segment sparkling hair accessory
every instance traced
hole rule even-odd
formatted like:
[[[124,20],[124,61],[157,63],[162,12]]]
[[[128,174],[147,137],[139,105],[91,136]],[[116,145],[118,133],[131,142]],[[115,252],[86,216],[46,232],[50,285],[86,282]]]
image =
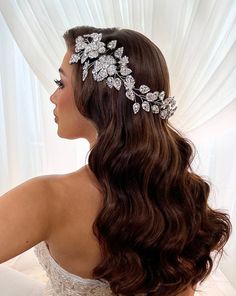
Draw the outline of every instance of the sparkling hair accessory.
[[[138,97],[142,100],[141,107],[147,112],[152,111],[152,113],[158,113],[162,119],[167,119],[172,116],[177,108],[174,97],[169,97],[165,98],[165,91],[158,91],[150,92],[150,88],[143,84],[139,88],[135,88],[135,80],[131,74],[132,70],[126,66],[128,65],[129,59],[126,55],[122,56],[124,49],[123,47],[116,48],[117,40],[111,40],[107,45],[102,41],[102,33],[94,33],[76,37],[75,52],[71,57],[69,61],[69,64],[76,63],[80,60],[83,67],[83,75],[82,80],[84,81],[88,75],[88,71],[91,66],[94,66],[92,72],[94,80],[99,82],[106,78],[106,83],[108,87],[117,89],[119,91],[123,82],[126,91],[125,94],[129,100],[134,101],[133,108],[134,115],[140,110],[140,103],[136,102],[136,97]],[[94,58],[93,62],[89,61]],[[93,39],[89,42],[89,38]]]

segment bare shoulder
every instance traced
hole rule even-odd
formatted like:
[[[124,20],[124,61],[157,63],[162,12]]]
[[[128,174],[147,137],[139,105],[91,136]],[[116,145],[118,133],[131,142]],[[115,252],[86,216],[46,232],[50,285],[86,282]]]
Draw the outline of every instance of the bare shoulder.
[[[88,167],[89,166],[85,166],[80,169],[71,173],[66,174],[50,175],[41,177],[47,182],[49,196],[48,196],[50,208],[50,214],[52,223],[52,230],[55,231],[62,226],[65,227],[67,221],[73,219],[73,215],[79,217],[81,212],[86,211],[86,208],[89,204],[91,209],[91,203],[87,202],[93,197],[93,203],[92,203],[94,207],[99,206],[99,199],[101,195],[99,185],[95,177]]]

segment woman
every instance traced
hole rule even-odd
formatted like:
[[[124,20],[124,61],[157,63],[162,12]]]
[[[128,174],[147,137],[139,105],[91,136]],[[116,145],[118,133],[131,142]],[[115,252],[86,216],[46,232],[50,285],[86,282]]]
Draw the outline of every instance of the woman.
[[[169,96],[169,76],[166,62],[159,48],[145,36],[133,30],[114,28],[105,29],[83,26],[70,29],[63,35],[68,48],[59,71],[62,79],[55,81],[59,86],[51,96],[51,100],[55,105],[54,113],[60,137],[69,139],[84,138],[90,142],[90,152],[87,165],[77,171],[64,175],[42,176],[31,179],[5,194],[0,201],[1,248],[0,260],[3,262],[34,246],[36,255],[47,273],[49,280],[44,295],[137,295],[188,296],[193,295],[197,283],[205,278],[212,271],[213,255],[221,253],[230,233],[230,221],[226,214],[211,209],[207,203],[210,189],[210,185],[192,170],[193,149],[189,140],[185,138],[169,123],[168,118],[173,115],[177,107],[174,98]]]

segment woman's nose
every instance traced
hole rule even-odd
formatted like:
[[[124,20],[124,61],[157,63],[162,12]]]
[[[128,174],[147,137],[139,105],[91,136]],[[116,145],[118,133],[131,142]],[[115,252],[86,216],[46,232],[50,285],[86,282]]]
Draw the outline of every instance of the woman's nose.
[[[57,91],[54,91],[54,92],[50,97],[50,101],[55,104],[56,98],[55,93]]]

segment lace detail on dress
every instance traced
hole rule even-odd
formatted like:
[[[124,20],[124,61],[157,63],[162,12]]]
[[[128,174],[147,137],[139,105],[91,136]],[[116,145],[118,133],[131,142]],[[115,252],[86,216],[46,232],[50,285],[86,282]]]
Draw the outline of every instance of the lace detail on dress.
[[[46,286],[43,296],[76,296],[80,295],[87,296],[93,295],[100,296],[109,296],[114,295],[110,288],[109,282],[103,279],[99,280],[82,278],[82,277],[70,273],[61,267],[52,257],[46,244],[46,242],[42,241],[34,247],[34,252],[37,257],[39,262],[46,272],[49,279]]]

